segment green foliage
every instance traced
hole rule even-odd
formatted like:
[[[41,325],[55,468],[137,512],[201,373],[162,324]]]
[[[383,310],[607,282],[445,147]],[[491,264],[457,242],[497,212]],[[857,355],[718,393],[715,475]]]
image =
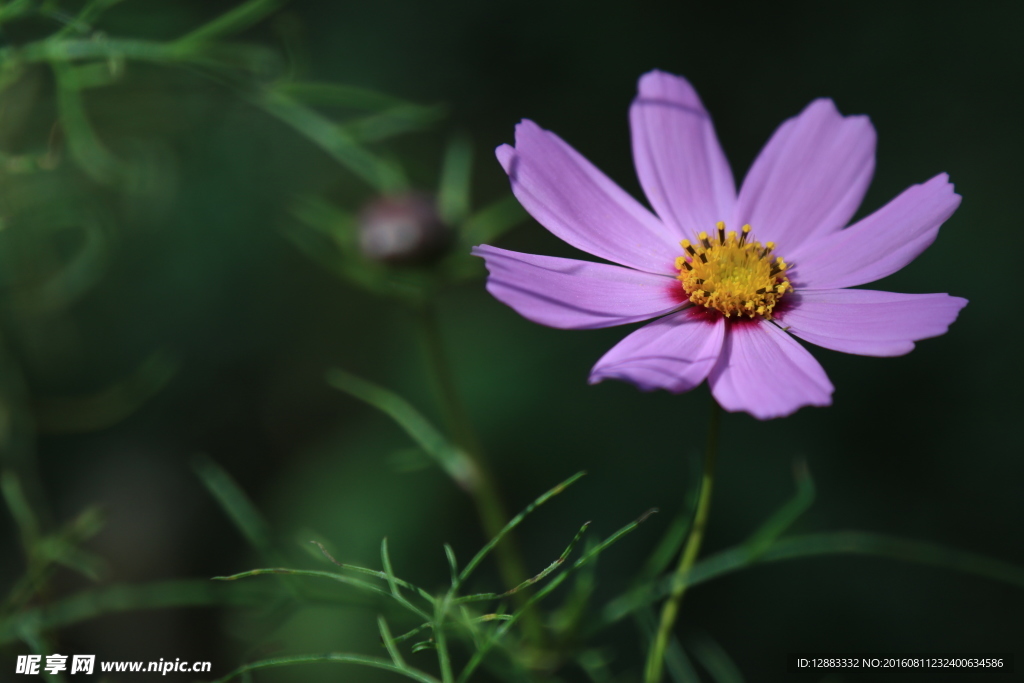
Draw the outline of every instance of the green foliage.
[[[43,20],[51,34],[0,46],[0,97],[4,97],[1,125],[0,175],[8,187],[0,212],[0,285],[6,311],[15,317],[14,335],[63,324],[62,316],[100,282],[119,245],[118,231],[125,228],[125,205],[146,203],[152,158],[135,153],[105,119],[110,112],[96,104],[125,85],[136,65],[200,75],[226,95],[257,109],[318,148],[372,192],[391,191],[406,184],[401,168],[365,147],[396,135],[421,129],[443,115],[443,108],[419,105],[363,89],[294,80],[276,50],[235,39],[284,5],[280,0],[249,0],[176,39],[161,41],[111,35],[98,27],[121,0],[88,0],[69,13],[58,1],[0,1],[0,25],[6,32],[15,22]],[[19,532],[26,568],[0,604],[0,645],[21,641],[37,652],[47,652],[48,632],[111,612],[178,606],[266,604],[268,592],[198,581],[178,581],[128,586],[106,585],[65,597],[53,596],[50,579],[61,566],[100,582],[106,564],[82,546],[103,526],[99,508],[91,507],[60,527],[52,524],[36,476],[33,436],[38,431],[63,433],[102,430],[128,417],[169,384],[177,369],[177,361],[166,349],[153,350],[127,375],[94,392],[69,396],[33,395],[31,402],[19,368],[21,360],[0,343],[0,491]],[[284,561],[272,542],[270,529],[232,478],[209,458],[197,457],[195,467],[199,477],[247,538],[269,562]],[[53,117],[48,137],[8,144],[13,133]],[[130,110],[134,102],[127,97],[123,117],[145,127],[148,119]],[[340,120],[315,109],[323,105],[357,113]],[[160,133],[141,130],[135,134],[157,138]],[[291,598],[302,597],[285,581]]]
[[[178,45],[188,45],[207,42],[234,35],[259,22],[285,4],[285,0],[250,0],[241,4],[178,40]]]
[[[274,563],[280,562],[280,558],[273,546],[268,526],[246,495],[228,473],[209,457],[201,455],[194,457],[193,468],[204,484],[246,539],[261,555],[264,560]]]
[[[579,572],[593,567],[598,556],[648,518],[653,509],[605,539],[588,547],[575,561],[568,561],[590,524],[583,525],[559,557],[534,576],[504,592],[466,593],[459,592],[501,540],[540,506],[584,476],[580,472],[538,497],[515,517],[460,570],[452,549],[445,547],[452,585],[444,594],[434,594],[395,574],[385,538],[381,546],[381,570],[339,563],[317,542],[324,556],[340,568],[340,572],[283,568],[263,568],[218,578],[227,582],[269,574],[331,580],[391,606],[420,624],[395,636],[383,613],[378,615],[377,628],[391,661],[354,654],[284,657],[249,663],[220,680],[226,681],[253,669],[311,662],[348,663],[388,669],[416,680],[435,680],[465,683],[481,666],[489,663],[504,675],[534,681],[534,656],[526,642],[514,637],[514,626],[575,574],[583,592],[583,603],[576,608],[587,614],[595,607],[586,603],[590,594]],[[682,579],[691,587],[760,563],[822,555],[851,553],[893,558],[943,567],[1024,587],[1024,569],[974,554],[930,544],[860,532],[822,533],[783,537],[785,531],[813,501],[814,485],[802,462],[794,468],[798,492],[743,543],[698,562]],[[678,577],[659,578],[661,573],[613,600],[586,619],[560,619],[557,609],[547,621],[554,643],[586,642],[625,617],[635,615],[643,633],[652,638],[655,623],[649,607],[670,593]],[[717,682],[735,683],[744,679],[725,651],[709,635],[700,635],[683,645],[673,639],[666,653],[666,669],[676,681],[700,681],[689,655]],[[547,657],[571,657],[597,681],[602,680],[599,650],[585,649],[574,652],[548,652]],[[441,678],[408,664],[403,648],[411,655],[426,650],[434,650]],[[468,657],[460,672],[452,664],[452,639],[462,643]],[[528,588],[539,588],[516,609],[506,611],[507,599]],[[680,533],[670,530],[667,538],[676,539]]]
[[[354,664],[394,672],[422,683],[438,683],[438,679],[415,669],[395,664],[378,657],[332,653],[324,655],[301,655],[268,659],[246,665],[217,680],[216,683],[225,683],[251,671],[268,668],[310,663],[331,663]]]
[[[418,411],[402,397],[386,389],[339,369],[332,369],[328,374],[328,382],[334,387],[370,404],[395,420],[417,444],[460,486],[470,489],[479,475],[474,464],[464,451],[454,445]],[[465,574],[473,568],[467,567]]]
[[[0,615],[8,614],[23,607],[37,594],[45,589],[46,583],[59,564],[96,581],[105,565],[99,558],[78,546],[96,534],[102,528],[102,517],[98,509],[89,507],[54,533],[43,533],[38,516],[24,494],[18,475],[9,469],[0,473],[0,492],[19,529],[26,562],[26,570],[20,581],[15,584],[0,609]]]
[[[220,586],[205,579],[158,581],[139,585],[113,584],[83,591],[41,607],[34,607],[0,618],[0,645],[8,645],[22,639],[24,634],[52,632],[106,615],[125,612],[186,607],[221,606],[253,607],[267,604],[279,596],[279,589],[270,590],[256,586]]]
[[[837,554],[854,554],[887,558],[939,567],[1024,588],[1024,568],[973,553],[937,544],[860,531],[825,532],[784,537],[783,533],[810,504],[814,496],[814,486],[805,465],[799,463],[795,469],[798,492],[743,543],[700,560],[682,577],[668,577],[651,582],[612,601],[604,608],[602,617],[593,627],[596,632],[667,596],[677,581],[682,580],[687,586],[695,586],[727,574],[768,562]]]
[[[196,476],[265,566],[225,577],[135,584],[101,584],[107,565],[86,546],[102,527],[103,515],[94,505],[61,524],[51,519],[36,477],[34,434],[96,431],[112,426],[139,410],[175,378],[180,362],[168,347],[147,347],[130,369],[98,390],[72,396],[39,395],[27,387],[17,349],[31,346],[31,337],[0,345],[0,493],[19,537],[24,568],[0,604],[0,644],[50,653],[60,629],[126,611],[205,606],[240,608],[278,618],[310,605],[357,606],[373,613],[363,627],[379,636],[380,648],[373,653],[290,655],[250,662],[219,680],[228,681],[262,669],[312,663],[370,667],[427,683],[465,683],[486,666],[498,677],[516,681],[549,680],[548,672],[573,663],[597,683],[631,679],[599,644],[599,638],[626,619],[635,620],[640,637],[651,643],[658,628],[652,607],[671,593],[765,563],[834,555],[862,555],[927,565],[1024,588],[1024,569],[1000,560],[931,543],[860,531],[790,533],[815,500],[816,489],[804,462],[795,466],[796,493],[740,544],[705,557],[677,576],[665,576],[695,526],[696,491],[689,498],[628,588],[600,605],[598,558],[647,519],[653,509],[603,539],[594,538],[590,522],[583,522],[560,554],[538,571],[523,571],[512,536],[528,516],[583,477],[579,472],[538,497],[510,520],[505,514],[447,365],[435,309],[443,289],[483,274],[481,262],[469,255],[470,246],[493,241],[527,218],[522,206],[508,194],[478,206],[473,199],[475,145],[465,134],[448,135],[438,146],[436,173],[425,174],[380,147],[391,138],[427,129],[447,114],[446,106],[413,102],[356,86],[301,79],[285,52],[239,38],[286,4],[280,0],[250,0],[170,41],[111,35],[100,29],[106,13],[122,0],[91,0],[69,13],[57,1],[15,0],[0,3],[0,29],[16,22],[45,19],[52,33],[0,48],[0,95],[6,96],[0,138],[6,139],[7,129],[52,121],[24,147],[1,145],[0,178],[12,187],[0,212],[0,279],[5,313],[18,321],[3,331],[33,329],[37,339],[62,336],[48,328],[99,285],[133,220],[127,207],[149,204],[155,195],[153,150],[137,150],[106,119],[103,97],[123,86],[137,67],[199,77],[206,88],[266,119],[330,163],[344,183],[281,191],[289,214],[280,230],[306,257],[351,286],[412,308],[422,326],[446,422],[442,429],[403,394],[341,369],[328,370],[328,384],[389,416],[430,460],[475,501],[489,540],[462,567],[451,544],[443,544],[449,585],[437,591],[409,573],[385,537],[380,544],[380,568],[340,563],[316,540],[317,558],[337,565],[334,570],[300,568],[275,539],[275,529],[228,470],[205,455],[193,459]],[[449,235],[443,249],[423,262],[402,265],[371,259],[360,242],[361,208],[366,201],[425,189]],[[665,650],[666,669],[675,681],[743,681],[739,668],[710,634],[673,638]],[[67,595],[54,595],[54,574],[67,569],[98,585]],[[482,575],[490,559],[500,566],[501,583]],[[135,118],[129,101],[124,119]]]
[[[396,575],[391,562],[386,538],[381,545],[381,570],[338,563],[321,545],[324,555],[342,569],[342,573],[282,568],[257,569],[218,579],[228,581],[268,574],[281,574],[311,578],[324,578],[339,582],[374,597],[388,596],[402,610],[424,623],[394,637],[383,615],[379,615],[377,624],[383,645],[391,657],[391,663],[359,655],[337,654],[321,657],[276,658],[246,665],[219,680],[226,681],[253,669],[287,664],[319,661],[361,664],[396,671],[416,680],[436,680],[430,674],[412,667],[405,660],[400,646],[416,637],[431,636],[411,644],[410,655],[428,648],[436,651],[441,682],[467,681],[495,647],[504,652],[503,662],[519,667],[525,676],[529,670],[529,654],[518,651],[509,634],[513,626],[572,575],[594,561],[606,549],[632,531],[649,516],[650,512],[590,548],[569,565],[564,565],[590,524],[583,525],[560,556],[539,573],[505,592],[460,595],[460,590],[502,539],[539,507],[580,479],[584,473],[578,473],[541,495],[505,525],[501,532],[483,547],[459,573],[452,549],[445,549],[451,572],[451,587],[442,595],[435,595]],[[450,637],[460,638],[470,649],[469,659],[457,676],[453,668],[449,642]],[[503,612],[504,599],[539,583],[544,585],[519,607],[508,613]],[[481,612],[472,611],[482,603],[492,603],[491,607]],[[374,577],[379,583],[365,581],[351,574]]]

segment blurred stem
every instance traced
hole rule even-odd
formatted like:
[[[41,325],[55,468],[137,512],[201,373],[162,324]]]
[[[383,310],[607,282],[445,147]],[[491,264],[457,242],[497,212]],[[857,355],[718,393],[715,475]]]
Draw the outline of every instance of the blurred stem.
[[[483,455],[480,444],[464,406],[459,396],[445,350],[437,313],[436,303],[428,298],[419,305],[417,313],[422,330],[428,357],[428,364],[441,399],[442,409],[456,444],[464,451],[474,468],[474,476],[468,478],[464,487],[472,498],[487,538],[494,538],[502,531],[509,518]],[[523,583],[529,576],[518,545],[510,534],[494,548],[502,579],[506,587],[511,589]],[[543,639],[542,625],[535,611],[529,608],[523,616],[524,631],[531,641],[540,644]],[[518,602],[526,601],[528,591],[514,595]]]
[[[718,436],[721,413],[721,408],[712,396],[707,445],[703,466],[702,480],[694,520],[676,572],[674,584],[668,599],[663,607],[657,634],[651,648],[645,671],[645,683],[659,683],[662,677],[665,654],[679,610],[680,604],[687,587],[686,576],[696,560],[703,538],[709,512],[718,442]]]
[[[19,362],[0,334],[0,490],[0,507],[7,507],[19,529],[25,556],[25,571],[22,577],[14,586],[0,608],[4,614],[13,611],[34,597],[44,603],[50,596],[48,581],[49,561],[41,554],[43,537],[51,525],[51,515],[44,495],[35,454],[36,425],[31,410],[28,388]]]
[[[0,335],[0,469],[15,474],[20,487],[20,492],[38,522],[38,527],[41,531],[50,527],[51,517],[43,491],[35,456],[35,444],[36,426],[30,407],[28,388],[19,362]]]

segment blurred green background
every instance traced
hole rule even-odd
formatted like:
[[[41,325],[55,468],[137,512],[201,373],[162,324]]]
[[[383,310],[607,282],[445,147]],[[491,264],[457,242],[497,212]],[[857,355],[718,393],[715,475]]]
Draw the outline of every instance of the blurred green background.
[[[325,567],[300,547],[313,537],[326,539],[340,561],[377,567],[380,538],[387,536],[397,573],[434,589],[446,582],[445,541],[466,559],[485,541],[470,500],[434,467],[406,468],[411,441],[386,416],[326,386],[324,372],[336,365],[391,388],[439,420],[419,332],[407,307],[355,287],[314,262],[288,239],[297,195],[321,195],[352,213],[375,196],[373,188],[246,97],[227,74],[213,79],[196,67],[126,61],[119,79],[83,92],[84,107],[100,141],[133,170],[118,186],[100,183],[76,163],[59,128],[53,71],[28,65],[0,96],[0,301],[3,349],[0,372],[7,464],[36,471],[43,516],[66,521],[91,503],[103,506],[107,525],[86,547],[105,560],[102,583],[224,576],[263,564],[194,475],[193,456],[206,453],[234,476],[269,521],[292,566]],[[524,117],[556,132],[635,196],[642,197],[630,157],[627,110],[639,76],[653,67],[687,76],[701,93],[738,180],[776,126],[818,96],[833,97],[842,113],[869,113],[879,135],[876,177],[859,216],[875,210],[908,186],[947,171],[964,200],[933,246],[910,266],[871,288],[910,292],[949,292],[971,301],[946,336],[922,342],[908,357],[875,360],[814,349],[836,387],[833,406],[770,422],[726,414],[706,555],[740,542],[793,493],[792,463],[805,459],[819,489],[797,531],[864,529],[942,543],[1024,566],[1019,287],[1024,207],[1024,61],[1018,35],[1024,13],[1020,3],[771,3],[323,2],[295,0],[236,38],[285,53],[284,69],[297,78],[359,86],[447,111],[434,126],[371,145],[376,153],[401,163],[415,188],[432,190],[450,136],[463,133],[474,143],[473,204],[479,208],[508,194],[508,182],[491,152]],[[602,537],[654,506],[663,510],[600,559],[598,597],[621,592],[680,507],[697,471],[709,405],[706,385],[686,395],[644,394],[623,383],[586,384],[588,369],[626,331],[565,332],[532,325],[486,294],[479,276],[441,292],[440,317],[457,381],[511,511],[580,469],[590,474],[529,519],[518,536],[532,571],[546,567],[587,519]],[[774,563],[722,578],[688,592],[677,631],[684,644],[718,643],[749,681],[783,680],[787,652],[1015,652],[1022,656],[1024,593],[1012,586],[926,566],[847,556]],[[253,610],[169,609],[107,615],[60,632],[59,652],[95,653],[105,660],[210,659],[217,675],[260,655],[338,650],[380,653],[374,609],[320,605],[277,618]],[[173,40],[237,4],[218,0],[124,1],[96,25],[109,36]],[[641,642],[629,623],[602,636],[614,672],[639,678]],[[530,219],[498,239],[497,246],[534,253],[576,255]],[[262,673],[256,680],[389,680],[373,671],[316,667]],[[11,585],[24,568],[12,519],[0,514],[0,585]],[[52,17],[1,25],[3,46],[15,48],[56,30]],[[88,585],[85,579],[59,572],[52,583],[54,597]],[[0,678],[9,676],[17,648],[5,648]],[[561,678],[582,681],[582,673],[567,666]],[[874,680],[850,674],[830,681]]]

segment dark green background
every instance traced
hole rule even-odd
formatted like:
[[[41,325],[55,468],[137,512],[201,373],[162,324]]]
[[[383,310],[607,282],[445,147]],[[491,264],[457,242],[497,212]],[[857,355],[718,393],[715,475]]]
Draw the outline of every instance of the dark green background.
[[[421,188],[434,188],[444,141],[455,131],[470,133],[478,149],[473,198],[478,206],[508,193],[507,180],[491,153],[524,117],[556,132],[634,195],[642,198],[631,163],[627,111],[638,77],[653,67],[684,75],[697,86],[739,180],[774,127],[818,96],[832,97],[844,114],[868,113],[879,134],[876,174],[860,215],[873,211],[910,185],[947,171],[964,200],[933,246],[910,266],[872,288],[911,292],[948,292],[971,300],[949,333],[896,360],[865,358],[813,349],[836,387],[833,406],[770,422],[726,414],[706,554],[739,543],[792,494],[792,462],[806,459],[819,495],[797,531],[864,529],[937,542],[1024,565],[1021,434],[1022,99],[1021,6],[1013,3],[775,3],[296,2],[243,38],[278,45],[283,32],[296,42],[304,77],[364,86],[422,103],[446,103],[451,113],[442,125],[380,147],[401,159]],[[111,147],[139,145],[157,157],[151,191],[136,202],[95,190],[64,165],[45,183],[5,175],[0,204],[19,219],[0,235],[0,262],[6,266],[3,336],[38,411],[52,398],[100,390],[162,348],[180,369],[164,390],[123,422],[88,434],[39,434],[36,449],[45,493],[58,520],[95,501],[108,510],[108,528],[89,546],[109,560],[108,581],[138,581],[228,574],[260,564],[189,468],[193,453],[207,453],[237,477],[290,550],[315,533],[332,540],[341,560],[376,567],[379,538],[388,536],[397,573],[436,588],[446,580],[443,541],[466,559],[484,542],[468,499],[434,469],[396,473],[391,455],[410,443],[388,418],[325,386],[323,372],[336,364],[397,390],[435,417],[420,341],[408,311],[345,284],[305,258],[280,234],[293,193],[325,191],[357,208],[371,192],[299,137],[209,81],[185,71],[129,64],[125,82],[89,95],[90,113]],[[535,326],[488,296],[479,280],[443,293],[442,320],[459,381],[510,509],[519,509],[547,487],[584,468],[590,475],[529,520],[520,534],[531,569],[546,567],[585,520],[603,537],[652,506],[663,510],[601,559],[599,597],[614,596],[647,555],[692,485],[704,438],[709,397],[706,385],[686,395],[644,394],[625,384],[586,385],[588,369],[626,330],[567,332]],[[791,651],[961,652],[1022,650],[1024,594],[1016,588],[939,569],[868,558],[839,557],[768,565],[721,579],[688,593],[677,631],[685,642],[711,635],[750,681],[785,680],[784,656]],[[184,609],[107,617],[67,630],[60,646],[108,659],[207,658],[221,674],[249,655],[252,614]],[[87,295],[53,314],[26,312],[9,301],[32,276],[34,206],[72,204],[71,197],[109,219],[112,238],[104,270]],[[373,611],[317,606],[294,616],[259,654],[344,650],[378,653]],[[173,38],[232,5],[228,2],[124,2],[100,26],[113,35]],[[47,74],[41,74],[31,116],[0,131],[6,152],[40,143],[54,118]],[[529,220],[497,243],[514,250],[572,256],[572,251]],[[639,677],[640,641],[628,626],[606,637],[615,672]],[[385,680],[368,671],[307,669],[260,675],[257,680]],[[11,579],[22,570],[9,517],[0,515],[0,579]],[[296,549],[293,564],[323,568]],[[875,680],[851,675],[830,681]]]

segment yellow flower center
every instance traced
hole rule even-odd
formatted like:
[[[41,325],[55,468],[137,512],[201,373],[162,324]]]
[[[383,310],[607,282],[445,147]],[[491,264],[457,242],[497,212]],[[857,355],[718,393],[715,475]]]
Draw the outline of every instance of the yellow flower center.
[[[786,275],[789,265],[780,257],[772,258],[773,242],[762,244],[748,239],[751,229],[749,225],[744,225],[740,234],[735,231],[726,232],[724,223],[718,221],[716,237],[711,237],[705,232],[699,232],[697,244],[685,239],[680,243],[686,253],[676,259],[675,266],[680,272],[678,278],[691,303],[716,310],[727,317],[745,315],[751,318],[759,315],[769,320],[775,306],[786,292],[793,289]]]

